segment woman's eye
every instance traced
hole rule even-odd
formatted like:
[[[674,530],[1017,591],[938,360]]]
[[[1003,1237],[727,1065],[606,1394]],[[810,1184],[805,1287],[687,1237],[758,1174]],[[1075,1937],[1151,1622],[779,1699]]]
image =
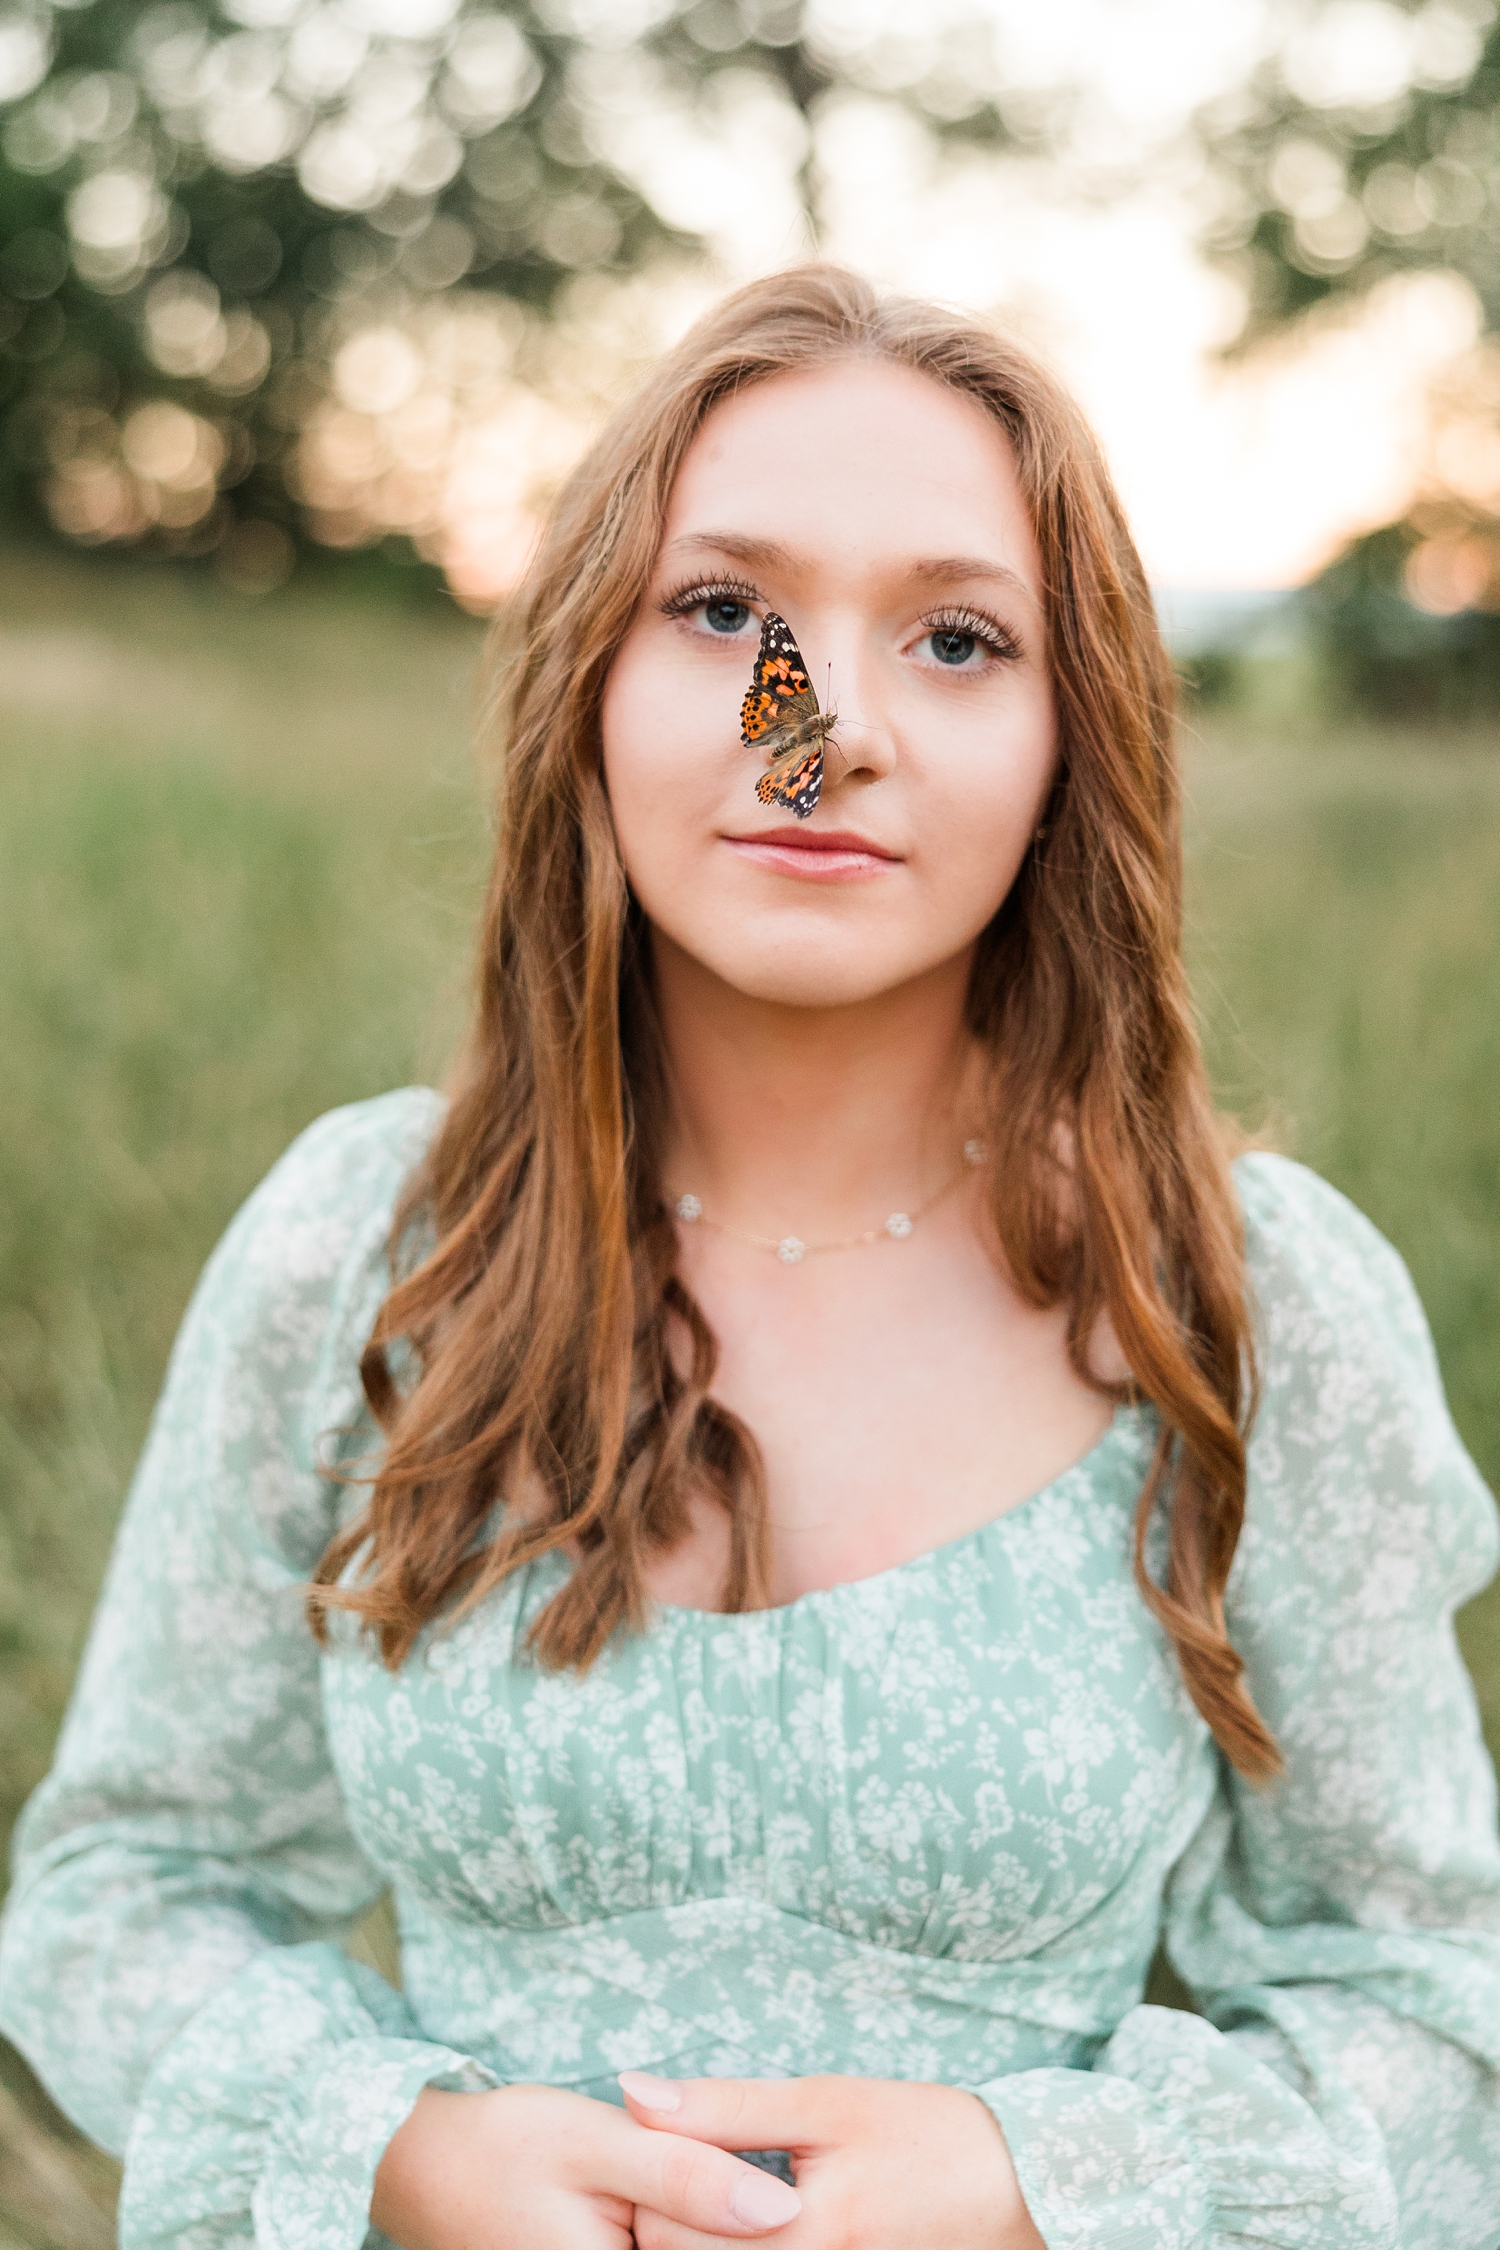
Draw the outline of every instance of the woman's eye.
[[[965,670],[976,673],[987,672],[998,663],[1017,657],[1021,652],[1006,629],[974,612],[958,611],[937,620],[924,620],[925,628],[920,646],[930,652],[928,660],[951,670]]]
[[[708,625],[713,632],[727,635],[739,632],[751,616],[751,611],[745,602],[729,598],[715,598],[703,604],[703,614]]]
[[[929,637],[933,655],[939,663],[952,667],[965,665],[974,654],[978,645],[976,636],[971,632],[943,628],[933,630]]]

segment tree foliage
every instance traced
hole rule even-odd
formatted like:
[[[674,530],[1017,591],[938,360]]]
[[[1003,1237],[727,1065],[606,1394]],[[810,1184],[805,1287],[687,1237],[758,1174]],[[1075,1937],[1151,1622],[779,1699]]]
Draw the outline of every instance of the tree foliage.
[[[1247,341],[1252,341],[1331,300],[1354,298],[1393,274],[1441,267],[1459,272],[1473,284],[1489,327],[1500,328],[1500,35],[1490,0],[1431,0],[1399,7],[1391,0],[1314,0],[1298,9],[1293,34],[1267,58],[1248,85],[1210,107],[1200,121],[1219,190],[1208,232],[1208,247],[1247,283]]]
[[[1318,308],[1351,304],[1394,276],[1441,269],[1467,280],[1480,308],[1482,342],[1446,379],[1433,399],[1430,470],[1401,519],[1351,542],[1309,590],[1308,614],[1334,684],[1347,701],[1377,715],[1468,721],[1500,709],[1500,341],[1500,205],[1500,29],[1491,0],[1314,0],[1297,9],[1289,36],[1245,88],[1209,109],[1200,121],[1218,191],[1206,244],[1246,285],[1245,348],[1296,325]]]
[[[213,551],[244,584],[270,581],[308,541],[353,546],[394,528],[422,542],[438,463],[475,385],[502,377],[523,333],[545,323],[585,277],[627,277],[698,245],[656,211],[617,150],[622,105],[708,106],[750,86],[773,98],[803,133],[831,92],[853,88],[902,102],[940,137],[996,145],[1012,137],[992,91],[993,57],[961,21],[941,39],[819,38],[798,0],[151,0],[13,0],[0,18],[0,502],[8,516],[85,542],[139,542],[177,554]],[[386,348],[344,370],[353,411],[330,422],[339,352],[382,317]],[[405,413],[404,455],[359,421]],[[804,154],[799,187],[815,227],[816,169]],[[425,358],[443,377],[416,400],[411,367]],[[340,506],[344,489],[385,492],[380,506]]]

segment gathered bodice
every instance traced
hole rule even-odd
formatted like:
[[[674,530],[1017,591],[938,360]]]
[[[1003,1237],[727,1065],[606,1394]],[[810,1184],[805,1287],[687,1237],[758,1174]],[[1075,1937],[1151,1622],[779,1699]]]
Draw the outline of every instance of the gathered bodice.
[[[594,2082],[623,2067],[724,2068],[759,2074],[837,2069],[859,2048],[888,2076],[920,2056],[922,2075],[954,2081],[994,2076],[1021,2054],[1073,2059],[1104,2038],[1139,1993],[1153,1952],[1164,1880],[1216,1787],[1213,1748],[1129,1574],[1134,1509],[1152,1437],[1144,1414],[1124,1408],[1088,1456],[1027,1502],[933,1553],[771,1610],[732,1616],[669,1609],[646,1635],[618,1640],[586,1676],[542,1671],[523,1654],[526,1629],[567,1568],[548,1556],[392,1674],[370,1664],[348,1629],[324,1669],[330,1741],[355,1833],[399,1888],[407,1992],[434,2034],[483,2056],[501,2075]]]

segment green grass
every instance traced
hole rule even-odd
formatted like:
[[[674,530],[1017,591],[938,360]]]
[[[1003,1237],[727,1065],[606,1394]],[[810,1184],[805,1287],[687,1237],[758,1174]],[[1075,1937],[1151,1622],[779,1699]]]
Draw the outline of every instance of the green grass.
[[[1373,1218],[1406,1257],[1430,1318],[1456,1422],[1489,1482],[1500,1489],[1500,754],[1493,743],[1369,733],[1268,743],[1257,731],[1224,725],[1189,751],[1189,946],[1213,1081],[1224,1105],[1337,1184]],[[1460,1635],[1480,1692],[1491,1750],[1500,1755],[1500,1583],[1462,1613]]]
[[[251,608],[165,574],[134,576],[13,558],[0,564],[0,1047],[6,1058],[0,1166],[0,1823],[42,1772],[121,1494],[193,1275],[232,1210],[290,1137],[323,1109],[439,1069],[461,999],[467,931],[485,846],[470,719],[479,629],[457,615],[389,616],[318,601]]]
[[[471,738],[478,628],[456,615],[361,610],[324,591],[250,604],[171,575],[0,554],[0,1366],[0,1828],[44,1769],[121,1498],[178,1317],[203,1259],[235,1206],[297,1130],[326,1107],[439,1071],[461,1009],[472,910],[485,860],[485,817]],[[1317,735],[1288,704],[1254,718],[1214,718],[1189,745],[1191,947],[1215,1081],[1226,1104],[1353,1194],[1406,1254],[1429,1307],[1459,1424],[1492,1482],[1500,1478],[1500,755],[1478,742]],[[110,2173],[72,2143],[13,2057],[0,2056],[0,2250],[16,2243],[93,2250]],[[1494,1744],[1500,1743],[1500,1596],[1484,1596],[1462,1621]]]

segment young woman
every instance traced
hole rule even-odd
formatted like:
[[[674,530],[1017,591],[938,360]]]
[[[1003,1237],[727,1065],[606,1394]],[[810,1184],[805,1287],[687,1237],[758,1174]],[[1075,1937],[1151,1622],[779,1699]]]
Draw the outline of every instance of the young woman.
[[[368,2231],[412,2250],[692,2250],[763,2236],[790,2250],[1477,2250],[1500,2241],[1500,1890],[1493,1789],[1450,1619],[1495,1563],[1493,1508],[1449,1421],[1422,1318],[1398,1258],[1338,1195],[1287,1161],[1220,1153],[1182,981],[1169,677],[1137,560],[1092,440],[1049,378],[992,333],[815,267],[745,289],[694,329],[565,486],[511,629],[503,812],[472,1038],[449,1100],[411,1090],[326,1117],[298,1142],[230,1228],[186,1317],[53,1773],[27,1813],[5,1939],[1,2020],[84,2130],[125,2155],[124,2245],[357,2250]],[[338,1939],[388,1885],[400,1910],[404,1994],[349,1958]],[[1159,1937],[1203,2014],[1141,2005]]]

